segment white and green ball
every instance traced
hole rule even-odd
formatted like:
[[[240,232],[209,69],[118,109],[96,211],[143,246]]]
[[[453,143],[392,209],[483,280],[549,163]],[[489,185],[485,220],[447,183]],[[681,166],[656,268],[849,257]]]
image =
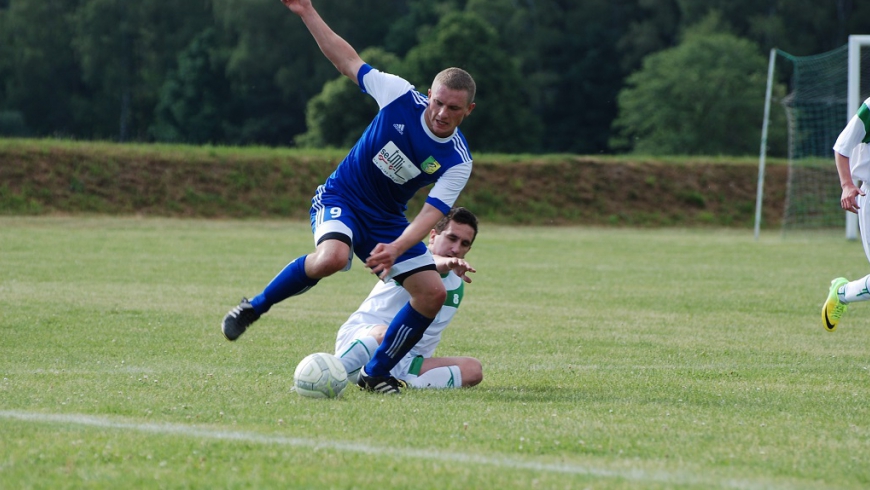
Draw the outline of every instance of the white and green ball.
[[[341,394],[348,384],[347,373],[341,361],[333,355],[328,353],[315,353],[307,356],[299,363],[294,372],[294,384],[296,392],[305,397],[316,398],[336,398]]]

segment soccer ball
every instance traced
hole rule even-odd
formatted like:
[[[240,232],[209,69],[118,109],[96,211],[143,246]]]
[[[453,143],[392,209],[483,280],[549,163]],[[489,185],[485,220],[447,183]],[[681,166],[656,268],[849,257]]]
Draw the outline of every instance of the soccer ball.
[[[305,397],[316,398],[337,398],[346,387],[348,383],[347,373],[341,361],[332,354],[324,353],[315,353],[307,356],[299,363],[294,372],[294,384],[296,392]]]

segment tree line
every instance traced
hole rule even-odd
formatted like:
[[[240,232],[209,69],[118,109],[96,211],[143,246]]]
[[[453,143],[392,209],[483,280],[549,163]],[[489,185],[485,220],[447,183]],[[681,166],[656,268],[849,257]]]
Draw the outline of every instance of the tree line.
[[[477,109],[462,126],[475,151],[514,153],[549,153],[752,154],[758,151],[767,67],[767,54],[772,46],[795,55],[819,54],[846,44],[848,35],[870,32],[870,6],[849,0],[819,2],[786,0],[314,0],[322,17],[375,67],[403,76],[424,92],[435,73],[448,66],[461,66],[473,74],[478,84]],[[377,110],[376,103],[333,69],[300,21],[277,0],[0,0],[0,135],[225,145],[349,147]],[[771,133],[771,146],[779,145],[785,134]]]

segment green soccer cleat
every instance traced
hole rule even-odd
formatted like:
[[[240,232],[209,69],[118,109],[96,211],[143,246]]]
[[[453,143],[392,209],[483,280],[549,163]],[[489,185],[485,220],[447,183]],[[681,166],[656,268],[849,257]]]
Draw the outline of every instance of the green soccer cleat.
[[[828,295],[822,309],[822,319],[824,328],[830,332],[835,331],[842,317],[847,310],[848,304],[843,302],[839,299],[838,292],[839,288],[843,286],[849,282],[846,278],[840,277],[832,280]]]

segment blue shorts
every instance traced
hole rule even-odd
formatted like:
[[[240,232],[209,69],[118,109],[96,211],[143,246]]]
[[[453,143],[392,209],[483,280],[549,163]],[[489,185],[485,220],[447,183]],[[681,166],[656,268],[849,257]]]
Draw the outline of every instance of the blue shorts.
[[[376,217],[354,211],[355,207],[345,201],[339,196],[327,192],[321,184],[312,200],[310,218],[311,226],[314,237],[315,246],[325,239],[339,239],[349,244],[351,249],[345,270],[350,270],[352,263],[354,253],[363,263],[379,243],[392,243],[402,234],[409,224],[407,218],[403,215],[382,214]],[[382,280],[387,281],[398,275],[428,266],[434,266],[434,259],[424,242],[419,242],[398,257],[389,274]]]

